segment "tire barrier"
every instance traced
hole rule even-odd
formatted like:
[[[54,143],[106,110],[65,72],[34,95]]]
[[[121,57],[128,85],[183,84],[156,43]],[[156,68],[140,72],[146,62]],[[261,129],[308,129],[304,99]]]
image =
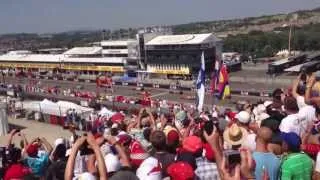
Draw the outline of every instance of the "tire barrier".
[[[160,88],[160,85],[158,84],[153,84],[152,87],[155,88]]]

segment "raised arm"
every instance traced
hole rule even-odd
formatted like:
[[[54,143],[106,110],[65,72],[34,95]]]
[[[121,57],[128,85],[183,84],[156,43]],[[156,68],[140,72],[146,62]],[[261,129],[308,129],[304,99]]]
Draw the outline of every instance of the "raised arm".
[[[220,145],[220,135],[217,130],[215,130],[211,133],[213,134],[208,135],[204,130],[204,134],[203,134],[206,140],[210,145],[215,154],[216,164],[217,162],[218,167],[221,166],[223,156],[222,153],[222,147]]]
[[[123,148],[117,141],[113,136],[110,136],[105,139],[109,142],[108,143],[115,147],[119,155],[120,159],[122,159],[122,166],[129,167],[131,167],[131,165],[128,157]]]
[[[24,133],[20,133],[22,139],[24,144],[24,147],[27,147],[28,145],[28,141],[25,134]]]
[[[137,126],[140,130],[141,126],[141,122],[143,111],[145,110],[143,107],[142,110],[141,108],[138,116],[136,120],[136,128]]]
[[[97,162],[98,168],[100,179],[101,180],[107,180],[107,171],[104,159],[99,147],[94,138],[92,134],[88,132],[87,141],[90,146],[92,150],[93,149],[95,156],[95,158]]]
[[[83,136],[83,137],[77,139],[73,146],[71,150],[71,152],[68,159],[65,171],[64,178],[66,180],[72,180],[73,176],[75,160],[79,149],[82,144],[86,141],[86,137]]]
[[[300,81],[300,74],[297,79],[293,81],[292,90],[292,94],[294,98],[296,98],[300,95],[297,93],[298,86]]]
[[[320,102],[320,99],[316,98],[311,98],[311,94],[312,88],[316,81],[315,75],[314,72],[308,80],[305,93],[305,98],[306,102],[308,102],[312,101],[317,103]]]
[[[151,126],[153,130],[156,130],[156,125],[155,120],[153,114],[152,114],[150,109],[148,109],[150,108],[146,109],[146,113],[147,112],[151,122]]]
[[[41,141],[45,148],[49,154],[52,152],[53,148],[50,143],[46,140],[47,139],[43,137],[42,139],[41,137]]]
[[[9,147],[12,143],[12,140],[17,131],[18,130],[14,129],[10,131],[9,136],[7,141],[7,145],[5,146]]]

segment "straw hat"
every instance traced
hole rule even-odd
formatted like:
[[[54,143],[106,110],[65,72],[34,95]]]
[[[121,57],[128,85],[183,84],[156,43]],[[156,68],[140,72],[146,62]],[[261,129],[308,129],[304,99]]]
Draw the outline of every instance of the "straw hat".
[[[224,131],[223,136],[224,140],[230,144],[231,145],[241,145],[243,141],[247,135],[248,134],[246,130],[244,128],[240,127],[236,124],[235,123],[230,127],[228,128]]]

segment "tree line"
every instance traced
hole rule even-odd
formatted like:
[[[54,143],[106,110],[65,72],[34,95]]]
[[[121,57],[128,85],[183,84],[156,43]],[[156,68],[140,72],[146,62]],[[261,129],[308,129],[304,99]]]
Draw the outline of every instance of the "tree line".
[[[246,34],[230,35],[224,39],[224,46],[223,50],[226,51],[238,52],[256,57],[268,57],[272,56],[279,51],[284,49],[288,49],[289,27],[283,28],[276,28],[273,32],[251,31],[250,33]],[[292,30],[291,49],[294,50],[309,51],[320,50],[320,23],[315,24],[311,24],[301,27],[295,27],[293,26]]]

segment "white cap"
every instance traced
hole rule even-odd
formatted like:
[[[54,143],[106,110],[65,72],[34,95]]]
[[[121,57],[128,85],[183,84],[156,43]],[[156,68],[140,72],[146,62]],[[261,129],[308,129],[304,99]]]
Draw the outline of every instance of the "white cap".
[[[270,117],[270,115],[266,113],[262,113],[258,116],[257,117],[256,121],[262,121]]]
[[[61,144],[65,144],[65,140],[63,138],[59,138],[55,140],[54,145],[55,147]]]
[[[110,128],[105,128],[103,135],[104,138],[106,138],[111,135],[111,131]]]
[[[264,104],[265,107],[268,107],[270,105],[274,103],[271,101],[265,101]]]
[[[162,180],[161,171],[160,163],[159,162],[156,158],[152,157],[148,157],[148,158],[144,160],[138,169],[137,168],[136,175],[137,175],[139,179],[148,180]]]
[[[114,123],[111,128],[118,128],[118,124],[116,123]]]
[[[235,118],[238,119],[239,122],[247,124],[245,123],[249,123],[250,119],[250,114],[246,111],[242,111],[240,112],[237,114],[236,114]]]
[[[257,107],[257,113],[260,114],[261,114],[266,111],[266,106],[262,104],[259,104]]]
[[[119,170],[121,165],[118,157],[115,155],[111,153],[110,153],[105,156],[104,157],[105,163],[107,170],[108,174],[110,172],[115,172]]]

